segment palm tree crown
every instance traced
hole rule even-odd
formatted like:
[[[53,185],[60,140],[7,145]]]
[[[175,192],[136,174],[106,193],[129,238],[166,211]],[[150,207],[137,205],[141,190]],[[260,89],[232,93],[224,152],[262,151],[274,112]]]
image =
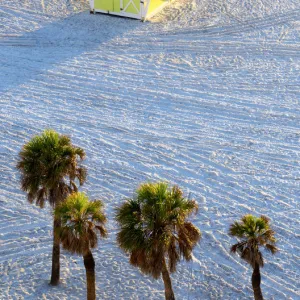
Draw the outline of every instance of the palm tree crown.
[[[71,191],[78,191],[74,180],[78,179],[80,185],[83,184],[86,178],[86,169],[78,164],[78,159],[83,160],[85,156],[84,150],[73,145],[69,137],[64,135],[59,134],[53,130],[45,130],[41,135],[33,137],[31,141],[24,145],[19,155],[19,160],[16,167],[21,171],[21,188],[28,193],[28,199],[30,203],[34,202],[42,208],[46,200],[53,206],[64,199]]]
[[[97,200],[90,202],[87,196],[83,193],[77,193],[70,194],[65,201],[55,208],[54,213],[56,218],[61,219],[61,226],[56,230],[60,238],[63,248],[73,253],[78,254],[83,256],[84,264],[86,271],[87,295],[87,300],[96,300],[96,289],[95,262],[92,254],[91,249],[96,247],[98,239],[97,232],[99,232],[101,237],[106,237],[106,230],[104,226],[106,218],[103,212],[103,205],[101,201]]]
[[[117,211],[116,219],[120,226],[120,231],[117,236],[117,242],[121,248],[130,254],[130,260],[131,264],[140,268],[143,273],[150,274],[155,278],[159,277],[163,270],[165,262],[165,256],[168,256],[168,265],[170,272],[176,271],[176,265],[182,256],[186,260],[192,259],[192,250],[201,237],[199,229],[186,219],[191,213],[197,211],[197,205],[195,201],[185,199],[181,190],[176,186],[169,188],[167,183],[147,183],[142,185],[138,188],[136,198],[127,200]]]
[[[254,268],[256,263],[257,264],[262,267],[264,264],[263,257],[259,249],[260,246],[263,246],[267,250],[274,254],[278,251],[277,247],[275,246],[276,240],[274,236],[275,232],[270,228],[269,220],[266,216],[257,217],[250,215],[246,215],[242,217],[240,222],[235,221],[230,227],[229,231],[229,235],[234,236],[242,240],[236,244],[231,247],[231,252],[235,253],[238,252],[242,258],[247,262]]]
[[[97,246],[98,237],[97,236],[97,231],[99,232],[101,237],[106,237],[107,234],[104,225],[106,221],[106,218],[103,212],[103,204],[100,200],[90,201],[84,193],[80,193],[76,192],[68,196],[66,200],[57,207],[54,212],[56,217],[61,219],[61,227],[58,229],[60,238],[63,248],[73,253],[83,255]]]

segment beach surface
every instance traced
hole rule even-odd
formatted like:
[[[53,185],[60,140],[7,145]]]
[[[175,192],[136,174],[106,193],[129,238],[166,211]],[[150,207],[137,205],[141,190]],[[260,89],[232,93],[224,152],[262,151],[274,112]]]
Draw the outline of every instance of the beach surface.
[[[191,219],[202,231],[202,240],[195,249],[193,262],[179,264],[177,272],[171,275],[176,299],[252,299],[251,268],[230,252],[230,246],[237,241],[227,235],[230,224],[245,214],[268,215],[278,238],[279,253],[274,256],[264,252],[265,266],[262,270],[262,289],[265,299],[300,299],[300,61],[300,0],[177,0],[148,22],[97,14],[90,16],[87,2],[75,0],[1,0],[0,5],[0,299],[84,299],[86,291],[83,259],[63,251],[61,258],[61,284],[57,287],[50,287],[52,239],[52,217],[50,208],[41,209],[28,203],[20,187],[16,163],[23,144],[46,128],[52,128],[71,137],[74,144],[85,149],[87,155],[88,181],[82,188],[92,199],[103,199],[107,213],[109,237],[99,242],[98,249],[94,250],[98,299],[164,299],[163,280],[154,280],[130,265],[127,256],[116,245],[117,226],[114,220],[114,208],[133,194],[141,182],[163,180],[179,185],[188,197],[196,199],[199,204],[199,213]]]

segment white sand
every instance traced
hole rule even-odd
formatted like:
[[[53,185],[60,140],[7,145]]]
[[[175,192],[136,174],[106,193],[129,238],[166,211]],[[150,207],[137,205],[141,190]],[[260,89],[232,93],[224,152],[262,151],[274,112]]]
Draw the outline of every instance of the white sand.
[[[193,263],[181,263],[172,278],[177,299],[252,299],[251,269],[237,257],[229,254],[230,245],[236,241],[227,235],[229,224],[247,213],[264,214],[270,217],[277,234],[280,252],[274,257],[264,252],[266,265],[262,272],[262,288],[266,299],[300,299],[300,231],[299,227],[300,165],[300,82],[299,78],[300,64],[300,4],[298,0],[180,0],[167,8],[151,22],[142,23],[138,21],[101,15],[89,15],[86,4],[77,0],[1,0],[0,7],[0,273],[0,299],[85,299],[85,274],[82,259],[63,252],[61,272],[62,284],[58,287],[48,286],[51,266],[52,220],[48,209],[41,210],[27,203],[25,194],[20,191],[17,172],[15,168],[18,153],[22,145],[34,135],[49,127],[70,135],[75,144],[87,150],[88,183],[83,188],[91,198],[101,198],[105,201],[108,218],[113,219],[115,207],[143,181],[164,179],[179,185],[200,203],[200,211],[194,221],[203,232],[202,242],[195,250]],[[164,299],[162,282],[153,280],[129,265],[127,257],[115,245],[116,224],[111,220],[108,226],[110,236],[94,251],[97,267],[97,293],[99,299]]]

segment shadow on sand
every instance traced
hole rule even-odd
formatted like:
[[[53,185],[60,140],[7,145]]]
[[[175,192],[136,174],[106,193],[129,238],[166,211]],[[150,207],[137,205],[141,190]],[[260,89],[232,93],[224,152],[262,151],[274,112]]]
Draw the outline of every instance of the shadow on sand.
[[[21,36],[14,37],[8,36],[0,38],[0,93],[6,92],[23,84],[35,78],[53,68],[60,63],[75,58],[83,53],[92,51],[103,46],[107,42],[118,36],[121,37],[139,26],[144,24],[137,20],[122,18],[116,18],[111,16],[98,14],[92,16],[88,11],[84,11],[48,24],[36,31],[25,33]]]

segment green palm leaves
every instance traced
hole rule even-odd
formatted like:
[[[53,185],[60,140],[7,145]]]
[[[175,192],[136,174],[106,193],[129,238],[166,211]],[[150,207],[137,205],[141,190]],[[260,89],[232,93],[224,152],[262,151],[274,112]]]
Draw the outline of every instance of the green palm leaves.
[[[17,166],[21,174],[21,186],[23,191],[27,192],[28,200],[42,207],[47,202],[54,208],[54,229],[51,284],[55,285],[59,283],[60,271],[60,242],[64,248],[72,253],[82,255],[86,270],[87,282],[87,299],[92,300],[96,299],[95,272],[95,263],[91,250],[97,246],[99,236],[106,237],[107,233],[105,228],[106,218],[103,211],[103,204],[100,200],[90,201],[84,192],[79,194],[77,184],[82,185],[86,179],[86,170],[80,163],[85,157],[84,150],[73,145],[69,137],[59,134],[52,130],[45,130],[41,135],[33,137],[31,141],[24,145],[19,155]],[[175,272],[177,264],[181,259],[191,260],[193,250],[201,238],[201,232],[188,218],[198,211],[197,202],[185,198],[181,189],[177,186],[170,186],[162,181],[157,183],[144,183],[136,190],[136,196],[124,202],[116,211],[116,220],[119,226],[119,231],[117,235],[117,243],[130,257],[130,263],[140,269],[143,273],[148,274],[157,279],[162,276],[165,288],[165,299],[170,300],[175,299],[171,281],[170,273]],[[268,218],[264,216],[258,217],[251,215],[244,215],[240,221],[236,221],[230,226],[229,235],[236,237],[240,240],[231,247],[231,251],[240,255],[242,259],[253,267],[252,284],[255,300],[262,300],[260,268],[264,265],[263,257],[260,251],[261,246],[274,255],[278,250],[276,246],[275,232],[271,229]]]
[[[101,237],[106,237],[107,233],[105,228],[106,218],[103,212],[103,203],[99,200],[92,201],[90,202],[87,196],[83,193],[73,193],[62,203],[54,211],[56,217],[61,219],[61,228],[58,229],[58,233],[63,247],[70,252],[82,255],[86,253],[97,246],[98,239],[97,233],[98,231]]]
[[[168,267],[171,272],[176,271],[176,265],[182,256],[186,261],[191,259],[193,249],[201,237],[200,231],[191,222],[187,221],[187,217],[192,213],[197,211],[197,205],[195,201],[185,199],[180,189],[176,186],[169,188],[166,183],[147,183],[142,185],[138,188],[136,198],[127,200],[117,211],[116,219],[120,226],[120,230],[117,236],[117,242],[122,249],[130,254],[130,263],[140,268],[143,273],[150,274],[157,279],[162,273],[163,262],[166,255],[168,258]]]
[[[253,269],[252,278],[252,286],[255,300],[263,300],[263,297],[260,285],[261,283],[260,267],[263,267],[264,263],[263,257],[260,251],[259,247],[264,247],[274,255],[278,250],[275,244],[276,240],[274,236],[275,232],[270,228],[269,220],[266,216],[257,217],[250,215],[246,215],[241,218],[241,221],[236,221],[230,226],[229,231],[229,235],[234,236],[242,240],[231,247],[231,252],[235,253],[237,252],[241,257],[244,260],[251,265]]]
[[[66,200],[56,207],[54,213],[56,218],[61,219],[61,225],[57,230],[61,242],[63,247],[64,248],[72,253],[75,253],[83,256],[84,264],[86,270],[87,300],[96,300],[96,289],[95,262],[92,254],[91,249],[96,247],[98,240],[97,233],[100,233],[100,237],[106,237],[106,230],[104,226],[106,222],[106,218],[103,212],[103,203],[99,200],[92,201],[90,202],[87,196],[83,193],[77,193],[79,192],[69,195]]]
[[[78,163],[85,158],[85,153],[83,149],[72,145],[70,138],[64,135],[60,135],[56,132],[52,130],[45,130],[41,135],[33,137],[31,141],[24,145],[19,155],[19,159],[17,166],[21,173],[21,187],[28,195],[29,202],[33,202],[42,207],[47,199],[52,206],[57,202],[62,201],[71,191],[77,191],[77,187],[75,182],[76,178],[81,186],[86,178],[86,169]]]
[[[27,192],[27,197],[30,203],[35,203],[42,208],[47,200],[52,207],[56,207],[58,203],[62,202],[72,192],[77,191],[76,180],[81,185],[86,181],[86,169],[79,163],[85,158],[85,153],[83,149],[74,146],[71,142],[70,138],[64,135],[61,135],[52,130],[45,130],[41,135],[33,137],[27,144],[25,144],[19,154],[19,159],[17,164],[17,168],[21,174],[21,187],[23,191]],[[60,274],[60,243],[59,239],[55,233],[56,229],[60,226],[60,218],[54,218],[54,233],[52,257],[52,267],[51,284],[56,286],[59,282]]]
[[[259,249],[260,245],[273,254],[275,254],[278,250],[275,245],[276,240],[274,236],[274,231],[270,227],[269,220],[266,216],[257,217],[250,215],[246,215],[242,217],[240,222],[234,222],[230,227],[229,231],[229,235],[237,237],[243,240],[240,242],[232,246],[231,249],[232,252],[237,252],[240,254],[241,258],[248,262],[253,268],[257,262],[260,267],[264,265],[263,257]]]

